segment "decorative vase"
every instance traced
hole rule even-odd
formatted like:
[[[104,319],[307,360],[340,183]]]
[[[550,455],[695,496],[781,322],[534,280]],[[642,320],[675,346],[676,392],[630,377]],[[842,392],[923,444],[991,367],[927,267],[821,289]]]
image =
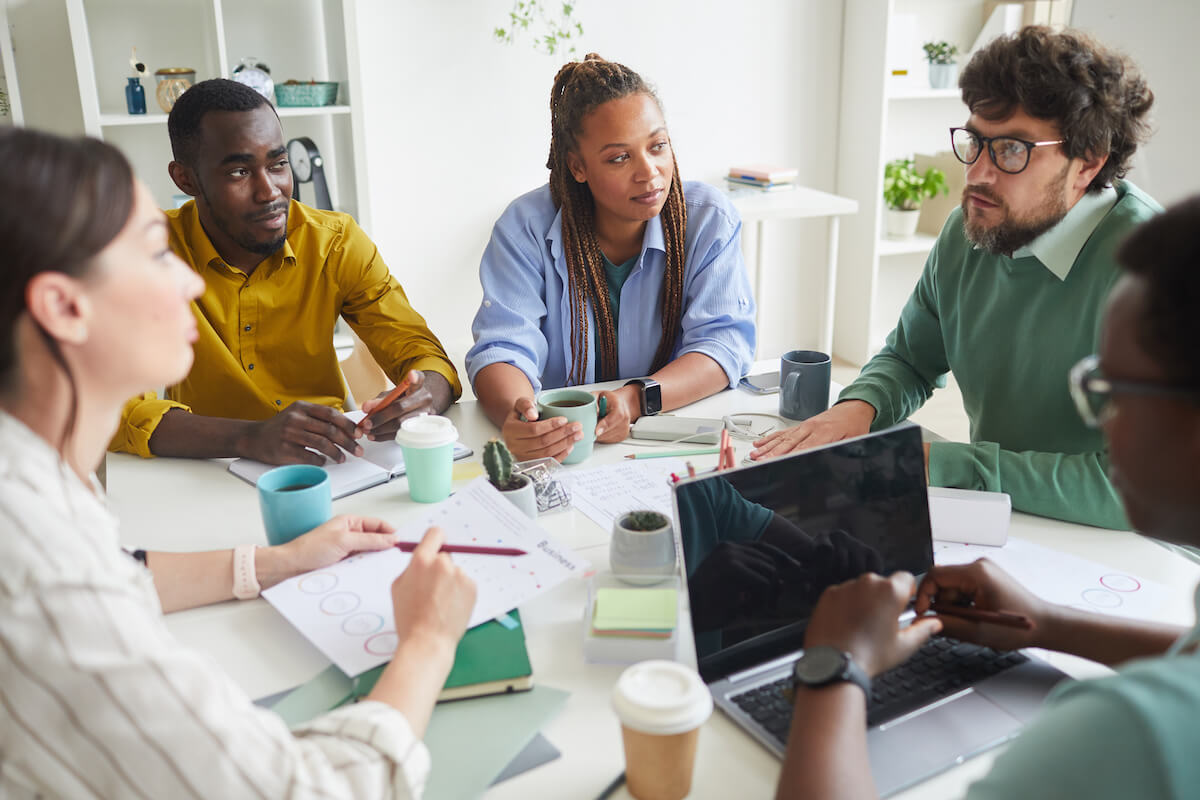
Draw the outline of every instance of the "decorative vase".
[[[610,567],[614,575],[623,582],[638,585],[651,585],[663,582],[676,573],[676,555],[673,528],[669,519],[664,518],[664,524],[656,529],[648,531],[632,530],[624,525],[631,512],[622,515],[615,520],[610,545]]]
[[[955,84],[957,73],[957,63],[951,63],[945,64],[929,63],[929,82],[932,89],[943,89],[952,88]]]
[[[915,233],[920,214],[920,209],[908,210],[901,210],[889,208],[886,211],[886,233],[889,238],[898,239],[905,239],[913,237]]]
[[[178,97],[195,83],[195,72],[192,68],[172,67],[159,69],[155,71],[156,87],[156,100],[164,112],[170,113]]]
[[[146,114],[145,90],[141,84],[139,77],[128,77],[125,92],[128,113],[132,115],[142,115]]]
[[[532,520],[537,518],[538,510],[534,483],[528,476],[514,474],[511,480],[523,482],[519,488],[507,490],[501,490],[501,494]]]

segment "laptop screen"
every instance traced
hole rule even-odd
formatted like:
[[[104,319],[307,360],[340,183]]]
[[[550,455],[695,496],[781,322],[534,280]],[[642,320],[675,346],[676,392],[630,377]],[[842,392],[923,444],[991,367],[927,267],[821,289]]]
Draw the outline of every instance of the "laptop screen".
[[[707,683],[802,648],[804,628],[823,589],[871,570],[885,574],[902,569],[920,575],[932,565],[932,543],[920,429],[912,424],[746,467],[711,474],[674,485],[677,524],[682,545],[699,671]]]

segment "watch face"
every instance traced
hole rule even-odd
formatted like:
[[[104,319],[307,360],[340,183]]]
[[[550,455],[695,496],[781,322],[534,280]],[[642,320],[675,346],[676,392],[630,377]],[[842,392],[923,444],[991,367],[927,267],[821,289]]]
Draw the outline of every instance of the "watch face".
[[[661,386],[655,382],[647,382],[644,386],[643,394],[644,398],[645,413],[651,415],[659,413],[662,409],[662,393]]]
[[[312,178],[312,165],[306,145],[297,138],[288,142],[288,156],[292,170],[297,181],[306,182]]]
[[[834,648],[825,646],[818,646],[806,650],[800,660],[795,663],[795,676],[800,682],[810,685],[821,685],[832,681],[840,677],[846,669],[846,660],[844,654]]]

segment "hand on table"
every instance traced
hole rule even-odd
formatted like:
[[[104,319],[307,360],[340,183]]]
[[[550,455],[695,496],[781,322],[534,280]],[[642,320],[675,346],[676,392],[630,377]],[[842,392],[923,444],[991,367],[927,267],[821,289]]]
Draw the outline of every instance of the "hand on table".
[[[773,432],[754,442],[755,448],[750,455],[753,461],[782,455],[868,433],[876,411],[869,403],[857,400],[849,400],[837,404],[826,411],[787,429]]]
[[[919,618],[906,628],[900,628],[898,618],[915,592],[915,579],[909,572],[898,572],[886,578],[872,573],[827,589],[818,601],[805,636],[805,647],[827,645],[850,654],[854,661],[872,678],[908,659],[927,639],[942,630],[942,620],[936,617]]]
[[[449,646],[451,652],[465,630],[475,603],[477,585],[453,560],[449,554],[438,552],[445,539],[441,528],[430,527],[414,550],[408,567],[391,585],[399,649],[411,641],[429,642],[442,647]]]
[[[362,448],[356,441],[356,426],[337,409],[303,401],[296,401],[270,419],[252,423],[237,445],[238,455],[270,464],[306,463],[320,466],[326,462],[321,454],[338,463],[344,462],[347,452],[357,455],[362,455]]]
[[[308,532],[284,544],[261,549],[256,559],[260,584],[264,589],[290,577],[331,565],[353,554],[360,552],[384,550],[395,545],[396,540],[393,527],[379,518],[339,515]]]
[[[582,425],[577,422],[571,423],[564,417],[556,417],[546,420],[540,420],[534,399],[522,396],[515,401],[501,428],[502,439],[518,461],[536,458],[551,457],[561,461],[567,456],[576,442],[583,438]]]
[[[935,600],[940,605],[968,604],[977,609],[1008,612],[1026,616],[1033,622],[1033,628],[1028,630],[963,619],[948,615],[938,615],[946,635],[1001,650],[1011,650],[1038,645],[1052,606],[1031,593],[993,562],[987,559],[980,559],[968,565],[935,566],[928,572],[918,588],[914,609],[919,615],[928,611]]]
[[[405,377],[409,384],[407,390],[396,400],[385,406],[383,402],[391,390],[383,391],[375,398],[365,401],[360,408],[367,416],[360,421],[356,430],[356,437],[365,435],[372,441],[387,441],[394,440],[402,422],[408,418],[423,413],[436,414],[440,412],[435,399],[426,384],[426,375],[418,370],[410,370]]]
[[[604,443],[615,443],[623,441],[629,436],[632,423],[640,417],[640,398],[637,386],[627,386],[614,390],[602,391],[594,393],[598,399],[602,399],[606,407],[606,414],[598,420],[595,430],[596,441]]]

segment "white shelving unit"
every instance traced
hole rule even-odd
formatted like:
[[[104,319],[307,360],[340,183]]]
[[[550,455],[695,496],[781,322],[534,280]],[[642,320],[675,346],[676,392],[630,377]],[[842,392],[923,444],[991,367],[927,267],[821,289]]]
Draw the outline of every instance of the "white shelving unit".
[[[358,60],[346,56],[357,52],[357,0],[255,0],[251,2],[207,0],[65,0],[85,130],[90,135],[104,139],[121,148],[163,208],[173,206],[178,191],[166,173],[171,154],[166,128],[167,115],[157,107],[153,72],[160,67],[193,67],[197,80],[228,76],[244,56],[269,64],[274,80],[331,80],[340,82],[337,106],[277,108],[286,138],[310,136],[322,153],[334,208],[352,214],[365,229],[370,230],[366,169],[363,159],[362,109],[354,94],[361,85]],[[142,82],[146,95],[147,115],[128,115],[124,95],[131,47],[148,68]],[[311,202],[311,187],[301,187],[302,200]]]
[[[17,77],[11,31],[8,19],[7,2],[0,4],[0,65],[2,72],[0,79],[7,93],[9,105],[9,113],[3,122],[18,125],[23,124],[23,111]]]
[[[920,153],[932,154],[949,149],[948,127],[964,123],[968,114],[957,89],[929,89],[923,59],[918,53],[922,41],[948,40],[965,54],[984,24],[984,0],[845,0],[837,194],[857,200],[860,212],[843,222],[834,340],[836,354],[852,363],[863,364],[879,349],[895,322],[920,273],[935,237],[921,234],[909,240],[892,240],[883,235],[884,204],[882,198],[883,168],[887,161]],[[916,16],[913,72],[903,79],[889,75],[889,38],[897,35],[896,15]]]

